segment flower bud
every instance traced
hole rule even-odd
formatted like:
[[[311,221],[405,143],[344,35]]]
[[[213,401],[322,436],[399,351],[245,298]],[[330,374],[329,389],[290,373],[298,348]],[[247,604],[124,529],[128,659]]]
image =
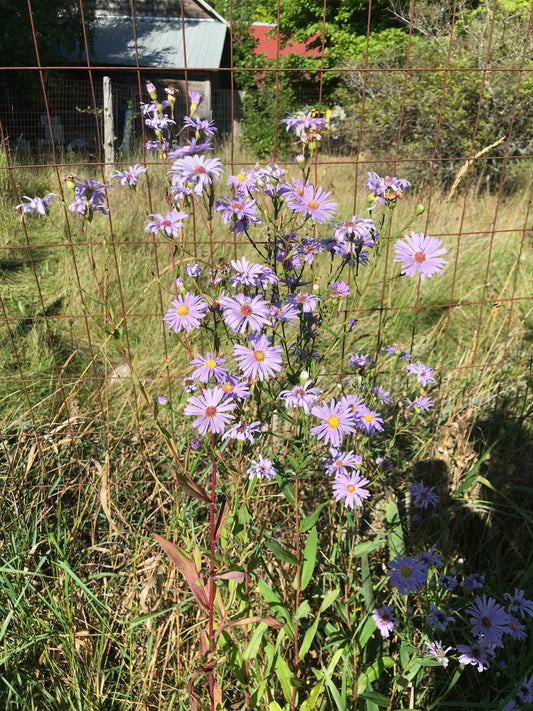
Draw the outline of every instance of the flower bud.
[[[309,379],[310,375],[308,371],[307,370],[303,370],[300,374],[299,380],[302,385],[306,383]]]
[[[164,395],[159,395],[157,399],[158,404],[162,406],[166,406],[168,403],[168,398]]]
[[[192,117],[203,100],[203,96],[199,92],[193,91],[189,91],[188,93],[191,104],[189,113],[189,117]]]
[[[155,101],[157,100],[157,91],[155,85],[150,81],[149,80],[146,84],[146,89],[152,100]]]
[[[177,289],[181,294],[185,294],[186,293],[186,289],[184,285],[183,280],[180,276],[176,280],[176,285]]]
[[[317,294],[320,292],[320,285],[318,283],[314,283],[313,286],[313,292]]]
[[[425,206],[421,204],[418,204],[415,209],[415,215],[418,216],[422,214],[425,210]]]

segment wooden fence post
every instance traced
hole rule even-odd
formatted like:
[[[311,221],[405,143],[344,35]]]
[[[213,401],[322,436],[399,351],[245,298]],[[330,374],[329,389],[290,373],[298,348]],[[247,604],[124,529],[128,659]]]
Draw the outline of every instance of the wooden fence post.
[[[109,174],[115,161],[114,146],[115,137],[114,132],[113,107],[113,102],[111,80],[110,76],[104,76],[103,81],[103,101],[104,123],[104,160],[106,164],[105,171],[106,175]]]

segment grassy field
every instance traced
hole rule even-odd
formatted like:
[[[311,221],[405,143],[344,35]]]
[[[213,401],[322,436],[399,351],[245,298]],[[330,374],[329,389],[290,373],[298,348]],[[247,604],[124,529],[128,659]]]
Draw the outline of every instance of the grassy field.
[[[162,179],[155,166],[136,196],[117,186],[110,193],[111,221],[97,214],[88,233],[80,237],[76,222],[55,206],[52,225],[32,217],[21,225],[11,184],[4,182],[0,218],[0,323],[1,523],[5,535],[0,545],[0,705],[9,710],[185,709],[196,613],[178,577],[142,527],[145,522],[186,545],[203,532],[199,504],[179,494],[170,460],[110,330],[109,314],[150,398],[171,391],[179,399],[186,355],[160,321],[173,296],[172,250],[167,243],[157,244],[142,230],[146,213],[165,211]],[[382,344],[402,341],[419,359],[441,370],[440,384],[434,395],[441,406],[426,422],[425,437],[405,445],[410,468],[443,468],[451,491],[464,486],[464,497],[450,504],[449,519],[429,521],[433,541],[486,574],[500,590],[533,584],[531,537],[533,495],[530,360],[532,324],[532,250],[528,192],[505,197],[463,194],[460,189],[450,198],[436,191],[411,228],[444,239],[449,264],[442,278],[424,281],[422,297],[414,280],[400,278],[393,310],[385,276],[393,273],[392,251],[383,239],[383,260],[365,281],[351,314],[360,320],[345,351],[367,352],[380,332]],[[252,247],[229,242],[221,220],[215,218],[215,243],[209,244],[200,219],[190,219],[185,236],[190,259],[209,265],[243,252],[252,259]],[[355,213],[362,216],[366,207],[361,166],[355,192],[354,164],[345,160],[329,166],[325,186],[333,191],[345,220]],[[13,168],[18,198],[60,190],[52,169]],[[397,206],[396,224],[407,223],[424,194],[405,198]],[[179,443],[184,424],[178,418],[166,422]],[[268,521],[269,511],[258,500],[258,517]],[[235,160],[236,170],[253,159],[240,154]],[[86,166],[73,168],[81,177],[89,177]],[[520,663],[525,671],[532,657],[525,655]],[[472,677],[470,693],[483,681]]]

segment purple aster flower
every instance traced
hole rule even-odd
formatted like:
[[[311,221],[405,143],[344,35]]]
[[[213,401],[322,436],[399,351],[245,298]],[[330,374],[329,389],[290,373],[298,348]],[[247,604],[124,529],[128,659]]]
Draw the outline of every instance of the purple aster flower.
[[[222,171],[221,161],[217,158],[208,158],[205,156],[194,155],[190,156],[186,156],[175,161],[172,167],[171,172],[176,175],[184,181],[194,185],[194,191],[197,195],[201,195],[205,187],[212,184],[213,177],[217,182]]]
[[[272,324],[273,326],[276,322],[283,323],[294,323],[300,321],[300,314],[299,310],[295,304],[290,302],[283,303],[281,302],[275,302],[270,304],[270,312]]]
[[[193,265],[189,264],[185,264],[185,269],[187,273],[188,276],[192,278],[196,278],[202,274],[203,268],[199,265],[197,263]]]
[[[239,195],[244,195],[257,190],[257,178],[254,172],[243,169],[236,175],[230,175],[227,182],[232,187],[236,189]]]
[[[265,458],[260,454],[258,460],[252,460],[251,465],[248,469],[247,472],[249,479],[256,477],[260,479],[266,479],[271,480],[277,475],[277,471],[272,460]]]
[[[487,598],[484,593],[482,598],[476,596],[474,602],[469,605],[466,609],[466,613],[469,615],[472,626],[472,634],[481,638],[485,641],[496,646],[500,646],[503,633],[507,631],[509,620],[509,616],[502,606],[496,603],[495,599],[491,597]]]
[[[489,664],[487,655],[494,655],[493,651],[483,640],[479,640],[471,645],[457,645],[457,651],[461,654],[458,658],[458,662],[463,664],[476,666],[478,672],[482,672],[488,668]]]
[[[341,475],[348,476],[349,474],[348,468],[355,469],[361,464],[362,460],[361,456],[355,454],[352,450],[345,452],[337,448],[331,447],[329,451],[330,456],[322,459],[323,466],[327,474],[336,476]]]
[[[366,407],[360,409],[359,413],[358,425],[366,434],[371,435],[376,432],[383,431],[383,420],[377,412],[373,411]]]
[[[247,424],[239,421],[231,426],[223,435],[221,439],[227,439],[243,441],[247,441],[253,444],[255,443],[255,437],[262,435],[263,422],[257,421]]]
[[[128,170],[121,171],[115,170],[115,174],[111,176],[112,179],[119,178],[122,186],[128,185],[129,187],[136,188],[140,175],[141,175],[147,172],[147,168],[138,164],[134,166],[129,166]]]
[[[287,409],[292,408],[301,407],[307,415],[308,414],[311,406],[319,397],[319,390],[313,386],[314,382],[313,380],[308,380],[303,384],[299,384],[295,386],[290,390],[284,390],[279,393],[279,397],[283,400]]]
[[[206,388],[200,396],[188,398],[187,402],[189,403],[184,410],[185,415],[196,417],[192,425],[199,430],[201,435],[205,435],[209,428],[214,433],[223,433],[227,425],[235,417],[228,413],[236,407],[236,403],[224,399],[224,393],[220,387],[215,387],[211,389]]]
[[[428,567],[431,565],[443,566],[441,554],[435,553],[436,545],[434,543],[430,550],[422,553],[418,558]]]
[[[533,674],[528,678],[524,679],[519,686],[516,693],[517,697],[524,703],[530,704],[533,703]]]
[[[354,318],[352,318],[348,320],[347,324],[350,329],[352,329],[356,327],[359,322],[359,320]]]
[[[333,294],[332,294],[334,298],[342,298],[350,294],[350,286],[346,282],[342,281],[336,282],[331,282],[331,286]]]
[[[440,630],[445,631],[447,627],[450,622],[455,622],[455,618],[452,616],[448,616],[445,610],[437,608],[432,602],[430,605],[431,610],[427,617],[427,622],[431,628]]]
[[[418,271],[422,282],[426,277],[430,278],[433,274],[442,273],[444,266],[448,262],[439,256],[447,252],[446,248],[441,248],[442,240],[419,233],[411,232],[411,236],[405,236],[405,240],[399,240],[395,243],[394,247],[396,255],[393,261],[405,263],[401,269],[401,273],[413,277]]]
[[[412,356],[410,354],[403,350],[403,344],[393,344],[388,346],[382,347],[381,350],[388,353],[392,355],[397,355],[397,363],[400,358],[410,360]]]
[[[330,444],[335,447],[339,447],[344,437],[348,434],[354,432],[353,421],[351,413],[341,404],[332,399],[329,405],[323,404],[322,406],[316,405],[311,409],[311,414],[323,421],[320,425],[311,428],[310,433],[317,436],[319,440],[324,440],[324,444]]]
[[[371,390],[373,394],[378,400],[382,404],[392,404],[393,400],[390,396],[390,392],[384,390],[383,386],[379,385],[380,386],[373,386]]]
[[[423,411],[427,411],[434,406],[431,398],[422,396],[418,396],[412,401],[405,397],[405,401],[407,404],[407,409],[415,408],[416,410]]]
[[[159,140],[150,140],[145,143],[146,151],[158,151],[163,153],[167,153],[169,149],[169,144],[167,140],[163,138]]]
[[[248,383],[240,379],[236,374],[228,373],[224,380],[219,380],[219,385],[224,392],[226,397],[245,401],[248,397],[250,388]]]
[[[145,223],[145,232],[156,234],[162,231],[168,236],[176,239],[180,238],[179,229],[183,227],[183,220],[187,218],[188,214],[184,212],[170,211],[164,216],[160,213],[148,215],[154,219]]]
[[[376,459],[376,465],[385,471],[394,472],[395,468],[393,462],[389,458],[385,457],[378,456]]]
[[[445,588],[446,590],[451,591],[456,587],[458,583],[457,579],[452,576],[448,575],[441,575],[438,580],[438,584]]]
[[[454,648],[450,647],[443,649],[441,643],[437,641],[431,642],[426,641],[425,644],[427,648],[427,652],[428,656],[437,659],[441,663],[443,667],[447,667],[449,663],[449,659],[445,655]]]
[[[164,114],[155,113],[152,116],[145,118],[145,125],[157,131],[163,131],[169,129],[173,124],[174,126],[176,122],[168,116]]]
[[[513,616],[509,615],[508,624],[506,631],[514,640],[522,640],[527,637],[525,625],[521,623]]]
[[[168,404],[168,397],[164,395],[159,395],[157,399],[158,404],[162,406],[164,406]]]
[[[370,354],[362,355],[355,354],[349,354],[348,364],[355,366],[359,368],[370,367],[375,367],[375,362]]]
[[[425,387],[429,383],[437,383],[433,375],[434,370],[425,365],[421,361],[417,361],[415,365],[411,363],[407,365],[406,371],[408,375],[415,374],[417,377],[417,382]]]
[[[190,441],[190,445],[191,449],[196,450],[200,449],[201,445],[201,440],[195,438]]]
[[[163,319],[169,329],[173,329],[177,333],[183,329],[187,332],[200,327],[200,319],[205,317],[209,307],[202,297],[187,292],[183,295],[179,294],[176,299],[172,301],[172,306],[166,313]]]
[[[230,231],[236,234],[240,234],[251,226],[265,223],[258,216],[256,202],[255,200],[247,200],[241,197],[235,197],[231,198],[223,197],[215,201],[215,211],[220,212],[223,218],[223,221],[226,226],[230,225]]]
[[[384,179],[374,172],[368,172],[368,178],[364,185],[367,190],[386,200],[392,201],[401,196],[404,190],[411,185],[407,180],[395,177],[386,176]]]
[[[463,588],[468,591],[478,588],[482,587],[485,583],[485,579],[483,575],[476,574],[472,574],[467,576],[463,579]]]
[[[435,492],[434,487],[426,487],[422,480],[411,485],[409,488],[414,498],[414,503],[416,507],[427,508],[430,506],[435,506],[439,500],[439,496]]]
[[[391,580],[391,584],[397,586],[400,594],[411,593],[418,592],[426,582],[428,569],[424,562],[417,556],[401,556],[399,555],[389,562],[389,571],[387,575]]]
[[[188,91],[188,95],[191,102],[191,112],[190,110],[191,115],[202,102],[204,97],[198,92],[194,91]]]
[[[27,196],[23,196],[24,199],[29,201],[16,206],[16,209],[21,209],[21,220],[25,214],[38,214],[42,216],[46,215],[49,206],[54,198],[60,200],[59,196],[53,193],[49,193],[42,198],[38,197],[31,198]]]
[[[292,304],[301,306],[303,313],[311,313],[316,311],[318,303],[320,302],[320,298],[314,294],[301,292],[299,289],[296,294],[289,294],[287,297],[288,302]]]
[[[225,361],[225,359],[208,352],[205,357],[199,354],[196,358],[190,361],[190,365],[196,367],[192,375],[203,383],[207,383],[211,377],[214,377],[217,382],[226,378],[227,370],[221,366]],[[224,394],[221,388],[219,388],[223,394]]]
[[[214,121],[210,121],[206,119],[193,118],[185,116],[184,119],[184,124],[189,127],[194,129],[197,134],[203,132],[207,137],[213,136],[217,132],[217,128],[215,126]]]
[[[390,605],[385,605],[382,607],[373,609],[373,618],[379,631],[383,637],[389,637],[392,632],[394,631],[397,621],[394,614],[394,608],[392,604]]]
[[[75,214],[85,217],[90,221],[94,212],[98,211],[107,215],[110,209],[104,204],[107,199],[104,191],[112,185],[100,183],[96,178],[92,177],[88,179],[80,179],[74,176],[71,179],[74,189],[74,202],[69,205],[69,210]]]
[[[312,237],[305,237],[300,243],[297,248],[297,253],[301,255],[307,264],[314,264],[315,256],[324,251],[324,244],[322,240],[318,240]]]
[[[515,588],[514,596],[509,593],[504,593],[504,597],[508,602],[508,611],[514,613],[519,613],[522,618],[526,615],[533,616],[533,602],[524,598],[525,592],[526,591]]]
[[[361,506],[362,500],[370,497],[370,492],[364,487],[369,483],[368,479],[360,475],[360,471],[356,471],[349,474],[342,474],[338,473],[333,480],[332,485],[335,502],[345,499],[345,507],[353,509],[354,505]]]
[[[287,132],[288,132],[292,129],[299,135],[306,134],[310,131],[317,132],[328,127],[329,123],[326,118],[313,117],[312,112],[310,111],[304,116],[295,116],[288,112],[287,111],[288,118],[280,120],[281,123],[285,123]]]
[[[340,398],[339,402],[351,415],[354,425],[358,425],[361,414],[366,410],[366,406],[361,396],[351,393]]]
[[[302,195],[292,191],[286,194],[286,203],[289,208],[295,212],[310,216],[314,220],[322,224],[332,217],[338,206],[338,204],[332,200],[328,199],[332,192],[325,192],[321,186],[317,187],[315,193],[315,186],[309,184],[304,186]]]
[[[167,154],[169,158],[178,158],[199,153],[203,151],[210,151],[214,150],[209,140],[199,144],[194,136],[192,139],[188,139],[185,145],[181,146],[176,146],[170,151]]]
[[[182,381],[182,385],[185,390],[187,393],[191,393],[198,389],[196,378],[189,376],[185,377]]]
[[[236,273],[235,275],[230,277],[230,284],[234,287],[240,285],[254,287],[259,287],[261,284],[261,278],[264,268],[263,266],[249,261],[245,256],[240,259],[231,261],[231,266]]]
[[[226,324],[236,333],[244,333],[248,327],[254,331],[259,331],[270,322],[269,313],[269,304],[260,296],[250,297],[238,292],[232,297],[223,297],[218,300],[223,309],[223,318]]]
[[[234,357],[240,363],[240,368],[245,376],[252,379],[258,378],[262,380],[274,377],[275,373],[281,371],[282,363],[282,350],[281,346],[270,346],[270,339],[263,335],[256,334],[248,336],[248,339],[252,345],[252,349],[246,347],[239,344],[234,345]]]
[[[346,243],[373,248],[378,240],[378,234],[373,219],[361,219],[354,215],[351,220],[343,223],[339,223],[335,228],[334,237],[337,243]]]

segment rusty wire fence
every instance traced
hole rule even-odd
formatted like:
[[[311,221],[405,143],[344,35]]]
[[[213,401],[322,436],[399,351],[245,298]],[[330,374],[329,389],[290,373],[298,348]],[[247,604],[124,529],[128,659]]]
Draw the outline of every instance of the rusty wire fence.
[[[155,211],[161,184],[149,171],[143,190],[145,208],[110,195],[111,219],[95,221],[89,252],[81,247],[65,217],[59,219],[67,239],[60,239],[53,227],[30,218],[20,220],[15,208],[25,196],[64,191],[64,175],[72,171],[107,182],[111,168],[104,153],[103,77],[111,76],[115,145],[112,167],[138,162],[150,166],[158,161],[144,146],[150,137],[140,118],[139,103],[146,100],[145,80],[153,80],[160,89],[170,82],[182,88],[180,102],[190,89],[204,89],[209,98],[202,107],[203,115],[218,122],[231,173],[254,163],[250,152],[243,157],[240,141],[244,94],[235,88],[235,76],[258,70],[233,66],[230,26],[220,66],[182,66],[143,65],[134,25],[143,3],[133,1],[122,8],[133,28],[134,66],[92,62],[91,40],[84,34],[84,61],[65,66],[41,64],[40,37],[32,23],[34,58],[27,66],[2,67],[1,134],[2,238],[0,246],[2,361],[0,365],[2,456],[8,464],[22,441],[30,448],[26,472],[39,460],[45,468],[46,452],[68,444],[81,472],[88,462],[80,441],[108,453],[126,445],[139,449],[143,473],[148,466],[146,454],[153,432],[138,389],[139,375],[151,394],[178,392],[182,373],[171,364],[176,345],[160,320],[169,304],[168,279],[174,275],[169,244],[143,232],[145,214]],[[452,10],[449,40],[431,65],[411,67],[409,50],[405,66],[390,68],[373,62],[369,32],[363,61],[326,68],[326,24],[315,43],[321,48],[321,68],[314,70],[298,108],[325,110],[323,76],[339,75],[349,89],[357,84],[360,98],[358,115],[340,105],[338,123],[345,131],[337,142],[317,155],[315,177],[325,172],[347,176],[341,186],[352,215],[366,210],[360,191],[368,170],[408,177],[415,170],[425,211],[418,227],[444,240],[450,251],[446,294],[427,305],[419,289],[410,303],[389,307],[384,288],[381,302],[369,308],[379,318],[390,308],[406,313],[411,327],[404,341],[409,345],[424,339],[428,312],[438,314],[439,350],[431,356],[443,384],[459,382],[441,395],[449,415],[432,423],[436,433],[446,417],[466,423],[478,409],[481,382],[485,414],[510,419],[528,414],[530,351],[529,317],[533,301],[529,282],[531,246],[531,185],[527,178],[532,152],[518,148],[516,132],[524,93],[531,91],[530,14],[523,21],[523,42],[511,67],[493,66],[490,50],[478,66],[457,66],[451,50],[459,20]],[[438,72],[442,79],[440,94],[434,96],[434,132],[423,137],[427,148],[425,156],[408,155],[401,148],[412,81]],[[393,111],[388,145],[374,153],[366,138],[373,116],[366,113],[376,87],[371,78],[395,76],[404,90]],[[441,151],[444,121],[449,126],[448,93],[458,77],[479,87],[477,99],[465,113],[470,137],[459,153]],[[494,99],[486,87],[497,74],[513,85],[513,100],[508,104],[497,149],[477,142],[481,114]],[[260,70],[261,77],[306,74],[307,69],[281,68],[276,60]],[[442,187],[437,176],[443,164],[461,181],[446,204],[453,180]],[[192,251],[204,258],[210,249],[197,222]],[[136,375],[113,347],[113,332],[117,327],[130,364],[136,361]],[[282,81],[274,82],[273,123],[284,117],[277,101]],[[507,243],[513,245],[504,273],[498,260]],[[477,166],[490,164],[490,183],[478,179]],[[511,171],[523,176],[510,190],[505,180]],[[405,32],[410,44],[418,31],[413,21]],[[465,258],[468,262],[469,283],[460,285]],[[283,154],[278,159],[290,169],[295,159]],[[458,319],[463,319],[461,341],[454,335]],[[499,346],[493,350],[487,347],[487,331]],[[154,356],[139,350],[149,342]],[[375,10],[368,4],[368,27]],[[219,237],[230,252],[229,236]],[[451,392],[458,402],[444,402]],[[491,49],[491,26],[486,46]]]

